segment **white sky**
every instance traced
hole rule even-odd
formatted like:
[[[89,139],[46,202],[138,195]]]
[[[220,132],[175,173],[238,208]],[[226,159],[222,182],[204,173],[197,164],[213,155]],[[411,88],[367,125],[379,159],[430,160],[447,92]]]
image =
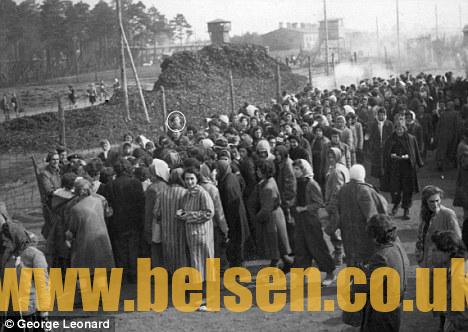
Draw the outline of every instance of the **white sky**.
[[[323,18],[323,0],[159,0],[142,0],[148,7],[153,5],[169,18],[173,17],[178,13],[184,14],[188,21],[193,27],[197,38],[204,39],[208,38],[206,22],[215,19],[220,18],[232,21],[232,35],[248,32],[266,33],[277,28],[279,22],[307,22],[314,23]],[[460,6],[461,10],[462,25],[468,24],[468,0],[399,0],[400,6],[400,17],[401,31],[414,35],[433,32],[435,25],[435,6],[438,5],[439,31],[448,31],[461,34],[460,23]],[[380,34],[393,33],[396,23],[396,0],[327,0],[327,17],[339,17],[344,18],[344,24],[346,28],[358,30],[376,32],[376,17],[378,17]],[[83,0],[94,5],[99,0]]]

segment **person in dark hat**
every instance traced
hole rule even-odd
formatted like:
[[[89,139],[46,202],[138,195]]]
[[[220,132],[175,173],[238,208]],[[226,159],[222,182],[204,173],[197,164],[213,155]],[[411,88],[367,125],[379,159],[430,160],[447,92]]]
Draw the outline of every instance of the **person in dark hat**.
[[[62,169],[63,174],[65,174],[71,172],[75,173],[78,176],[82,177],[86,176],[86,171],[83,169],[86,164],[83,157],[80,155],[76,153],[75,153],[68,156],[67,159],[69,163],[67,166]]]

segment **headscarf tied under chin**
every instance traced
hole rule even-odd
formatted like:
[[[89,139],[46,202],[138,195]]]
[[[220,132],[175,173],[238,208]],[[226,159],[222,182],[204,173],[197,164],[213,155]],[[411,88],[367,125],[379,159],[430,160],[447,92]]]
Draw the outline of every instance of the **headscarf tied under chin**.
[[[331,147],[329,151],[330,154],[330,152],[334,154],[335,159],[337,163],[339,163],[341,162],[342,154],[340,149],[335,147]]]
[[[211,177],[211,171],[209,167],[205,164],[204,163],[200,165],[200,182],[203,183],[213,183],[213,181]]]
[[[170,175],[170,172],[168,164],[164,161],[159,159],[154,159],[152,163],[149,168],[151,176],[159,178],[168,183]]]
[[[218,176],[218,182],[222,182],[228,174],[232,173],[232,170],[230,165],[227,161],[223,160],[221,160],[217,162],[217,169],[218,173],[217,178]]]
[[[299,159],[294,162],[297,163],[299,165],[303,172],[303,177],[306,178],[313,178],[314,175],[312,166],[311,166],[309,162],[303,159]]]

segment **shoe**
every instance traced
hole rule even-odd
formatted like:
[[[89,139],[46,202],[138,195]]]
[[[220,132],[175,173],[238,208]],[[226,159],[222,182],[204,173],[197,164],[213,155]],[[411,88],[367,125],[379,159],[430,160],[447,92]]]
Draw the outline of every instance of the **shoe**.
[[[282,258],[284,262],[289,264],[293,264],[294,260],[294,254],[292,253],[286,255],[285,256],[284,254]]]
[[[207,312],[208,310],[206,305],[202,305],[196,310],[199,312]]]
[[[322,282],[322,286],[324,287],[327,287],[333,284],[336,280],[336,274],[332,272],[331,275],[329,272],[326,277]]]
[[[410,220],[409,211],[409,209],[404,209],[403,221],[404,220]]]

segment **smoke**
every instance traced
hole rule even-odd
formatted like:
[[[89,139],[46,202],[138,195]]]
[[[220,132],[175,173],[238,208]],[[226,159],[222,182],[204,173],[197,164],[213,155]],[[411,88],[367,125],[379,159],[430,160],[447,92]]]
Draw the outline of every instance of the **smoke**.
[[[350,63],[341,63],[335,66],[335,73],[328,76],[323,75],[314,77],[314,85],[321,89],[331,89],[343,85],[348,86],[352,84],[358,84],[361,80],[376,77],[388,78],[395,73],[385,68],[383,64],[367,63],[352,64]]]

